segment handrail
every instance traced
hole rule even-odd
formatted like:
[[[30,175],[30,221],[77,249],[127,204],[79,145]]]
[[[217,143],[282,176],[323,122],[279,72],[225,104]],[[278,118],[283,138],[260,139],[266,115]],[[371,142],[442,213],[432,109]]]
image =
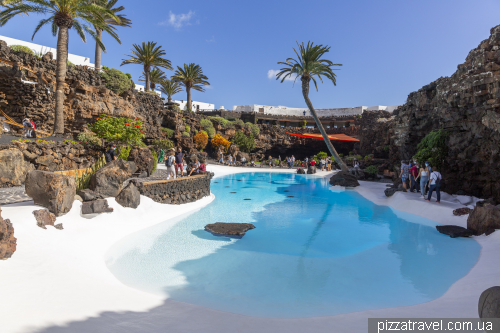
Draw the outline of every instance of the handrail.
[[[25,129],[32,129],[18,123],[8,116],[4,111],[0,109],[1,114],[7,119],[5,120],[1,121],[15,126],[24,128]],[[35,133],[42,133],[46,135],[47,136],[51,136],[51,133],[49,133],[39,130],[35,129]],[[42,136],[38,136],[37,134],[37,137],[42,138]]]

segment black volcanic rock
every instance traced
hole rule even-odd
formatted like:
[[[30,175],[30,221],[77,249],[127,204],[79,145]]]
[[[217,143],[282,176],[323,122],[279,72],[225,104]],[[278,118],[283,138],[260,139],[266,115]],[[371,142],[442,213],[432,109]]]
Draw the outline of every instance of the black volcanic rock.
[[[233,223],[217,222],[213,224],[209,224],[205,226],[205,230],[211,233],[216,236],[223,236],[239,238],[243,237],[247,231],[255,228],[254,224],[244,223]]]

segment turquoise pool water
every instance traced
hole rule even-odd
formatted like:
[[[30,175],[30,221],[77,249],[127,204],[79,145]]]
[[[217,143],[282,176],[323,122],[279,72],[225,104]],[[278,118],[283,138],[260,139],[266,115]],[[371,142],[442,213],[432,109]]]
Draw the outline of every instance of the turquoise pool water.
[[[175,225],[164,223],[137,233],[119,242],[107,253],[106,265],[118,279],[129,286],[152,293],[168,295],[172,299],[220,310],[253,316],[287,318],[322,316],[380,308],[410,305],[429,301],[443,295],[454,282],[465,275],[476,262],[480,252],[480,245],[472,239],[453,239],[437,232],[433,221],[374,204],[354,191],[333,192],[326,180],[306,175],[271,173],[246,173],[226,176],[212,180],[212,191],[217,197],[211,204],[190,215],[181,217]],[[241,239],[214,236],[204,230],[204,225],[216,222],[248,222],[257,226]]]

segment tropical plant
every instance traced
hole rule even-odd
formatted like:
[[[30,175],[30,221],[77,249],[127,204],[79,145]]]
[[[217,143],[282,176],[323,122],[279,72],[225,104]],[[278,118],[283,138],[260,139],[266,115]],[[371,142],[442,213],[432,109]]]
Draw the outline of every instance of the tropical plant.
[[[245,128],[245,122],[244,124],[243,120],[239,119],[236,119],[236,120],[232,122],[235,125],[237,125],[243,128],[244,126]]]
[[[163,46],[155,46],[158,44],[155,42],[142,42],[142,45],[133,44],[132,55],[128,55],[129,59],[123,59],[121,66],[128,64],[139,64],[143,65],[143,71],[145,74],[145,91],[148,91],[150,86],[150,73],[152,69],[159,68],[164,68],[169,70],[173,70],[170,60],[165,59],[164,57],[166,54],[162,47]]]
[[[112,117],[108,115],[101,115],[102,118],[97,118],[93,124],[89,124],[88,127],[100,138],[113,142],[118,142],[129,145],[136,146],[143,146],[144,131],[142,128],[142,123],[137,117],[135,120],[128,118]]]
[[[22,52],[34,55],[35,54],[33,50],[26,46],[22,45],[11,45],[10,47],[12,51],[18,52]]]
[[[197,90],[198,91],[203,92],[206,90],[202,87],[205,85],[209,85],[208,79],[203,73],[201,66],[191,63],[189,64],[184,64],[184,67],[182,68],[178,66],[172,78],[172,80],[179,82],[186,88],[187,98],[187,104],[186,108],[189,110],[192,110],[191,89]]]
[[[422,163],[429,160],[431,166],[435,167],[439,170],[443,165],[444,160],[448,153],[448,149],[446,143],[446,139],[450,132],[441,129],[430,132],[426,135],[417,146],[417,152],[413,158],[416,159]]]
[[[245,125],[248,129],[249,129],[251,133],[254,137],[254,138],[258,136],[260,133],[260,129],[258,125],[257,124],[253,124],[249,122],[245,123]]]
[[[153,166],[151,173],[152,174],[157,170],[158,156],[156,151],[152,150],[153,160],[154,163]]]
[[[378,169],[375,165],[371,165],[367,167],[364,171],[365,173],[374,174],[378,174]]]
[[[114,31],[116,30],[115,26],[127,27],[131,27],[131,21],[125,17],[127,15],[117,14],[125,9],[124,6],[114,7],[118,0],[90,0],[95,4],[111,11],[114,15],[114,17],[105,14],[101,17],[107,25]],[[95,68],[100,70],[101,66],[101,46],[96,42],[95,51]],[[99,40],[102,40],[102,34],[103,30],[95,25],[94,29]],[[118,20],[115,19],[118,18]]]
[[[339,157],[323,127],[309,98],[309,86],[311,79],[318,91],[316,77],[323,83],[322,75],[336,86],[336,75],[333,71],[333,66],[341,66],[341,64],[335,64],[329,60],[322,59],[322,56],[330,50],[330,47],[321,45],[315,45],[309,41],[307,45],[297,43],[299,52],[294,48],[297,59],[289,58],[284,62],[277,62],[287,67],[282,68],[276,75],[277,80],[281,78],[281,83],[289,77],[295,80],[300,79],[302,83],[302,93],[305,101],[316,123],[331,154],[335,159],[337,163],[343,171],[348,171],[347,167]]]
[[[130,146],[124,146],[120,148],[120,151],[118,157],[119,158],[125,161],[127,161],[131,150],[133,148]]]
[[[212,147],[216,150],[221,146],[223,146],[225,150],[226,153],[228,149],[231,144],[229,141],[220,135],[218,134],[217,134],[212,138],[211,143]]]
[[[185,125],[185,130],[186,132],[190,132],[191,131],[191,127],[189,125]]]
[[[48,14],[49,17],[41,20],[35,29],[32,38],[45,25],[50,23],[52,34],[58,36],[57,51],[55,107],[54,136],[62,136],[64,133],[64,100],[65,98],[64,89],[67,68],[69,29],[74,28],[82,40],[86,42],[85,31],[95,39],[104,51],[106,49],[99,38],[87,23],[99,28],[107,32],[119,42],[119,37],[110,27],[106,22],[103,17],[109,17],[119,22],[119,18],[114,15],[110,10],[91,3],[87,0],[28,0],[24,1],[12,1],[4,10],[0,12],[0,26],[3,26],[16,15],[33,13],[42,14]]]
[[[241,131],[237,130],[239,131],[236,131],[235,136],[233,139],[233,143],[237,145],[241,151],[248,153],[255,149],[255,141],[253,137],[253,135],[247,136]]]
[[[208,134],[204,131],[200,131],[195,135],[193,139],[195,144],[196,144],[198,149],[201,150],[205,148],[207,146],[208,142]]]
[[[308,121],[304,120],[300,122],[299,123],[299,127],[306,127],[307,123],[307,122]]]
[[[161,128],[161,131],[166,133],[168,138],[170,138],[174,135],[175,131],[173,129],[165,128]]]
[[[190,137],[190,133],[185,131],[182,133],[183,137]]]
[[[160,150],[170,150],[174,146],[172,141],[167,139],[154,139],[152,143],[155,149]]]
[[[126,74],[116,69],[112,69],[100,72],[100,77],[104,78],[106,87],[114,92],[119,95],[124,92],[131,88],[131,81]]]
[[[181,84],[178,82],[170,80],[165,80],[161,82],[160,81],[160,86],[159,91],[166,95],[167,95],[167,102],[171,104],[172,100],[171,97],[177,93],[181,92],[182,91]]]
[[[149,74],[150,84],[150,89],[154,91],[156,88],[156,84],[160,84],[167,79],[164,72],[157,68],[153,68],[150,72]],[[140,82],[145,82],[145,74],[143,71],[142,74],[139,79]]]
[[[82,173],[78,173],[76,169],[75,171],[75,175],[76,191],[77,191],[89,188],[91,176],[106,164],[106,162],[104,154],[99,158],[95,161],[95,162],[89,169]]]
[[[228,128],[233,127],[235,126],[228,120],[222,117],[216,116],[212,117],[209,117],[210,121],[212,121],[212,123],[216,123],[220,125],[224,128]]]
[[[321,152],[323,151],[319,152],[316,156],[319,158],[317,159],[323,159],[327,157],[329,155],[325,152]]]

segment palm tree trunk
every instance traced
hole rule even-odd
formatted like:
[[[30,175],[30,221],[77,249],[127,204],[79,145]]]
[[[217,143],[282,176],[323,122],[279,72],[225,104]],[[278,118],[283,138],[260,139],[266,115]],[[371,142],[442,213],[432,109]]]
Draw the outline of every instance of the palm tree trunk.
[[[170,104],[172,101],[171,97],[169,94],[167,102]]]
[[[101,67],[101,49],[100,45],[99,45],[96,40],[95,55],[95,67],[96,69],[100,69]],[[96,27],[96,32],[98,39],[102,41],[102,30],[97,28]]]
[[[191,110],[192,105],[191,100],[191,89],[190,87],[186,87],[187,97],[187,109],[190,110]]]
[[[150,82],[150,78],[149,73],[150,69],[149,66],[145,66],[144,68],[145,78],[145,91],[149,91]]]
[[[332,144],[329,138],[324,129],[324,128],[317,115],[308,96],[309,90],[309,81],[306,79],[302,79],[302,88],[303,96],[308,107],[315,121],[331,154],[334,158],[336,163],[338,164],[342,171],[348,172],[347,167],[342,161]]]
[[[67,69],[68,47],[68,27],[64,26],[59,26],[58,32],[57,51],[56,80],[56,94],[55,111],[54,130],[53,132],[54,136],[62,136],[64,133],[64,103],[65,97],[64,90],[65,80]]]

